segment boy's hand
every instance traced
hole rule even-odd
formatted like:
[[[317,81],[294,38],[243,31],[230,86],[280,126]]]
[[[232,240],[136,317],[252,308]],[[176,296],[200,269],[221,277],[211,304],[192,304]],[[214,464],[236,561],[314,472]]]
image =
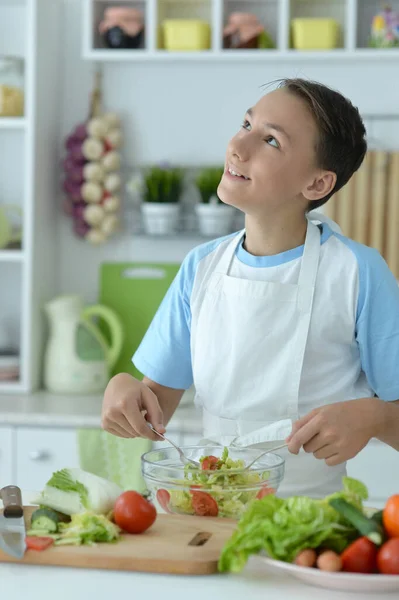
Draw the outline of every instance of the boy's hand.
[[[374,398],[365,398],[332,404],[315,409],[294,423],[291,434],[287,439],[289,452],[297,454],[302,446],[307,453],[313,453],[317,459],[324,459],[327,465],[334,466],[354,457],[365,447],[371,438],[375,436],[380,426],[381,415],[380,406],[381,400]]]
[[[156,395],[148,386],[126,373],[121,373],[111,379],[104,394],[102,413],[102,428],[110,433],[119,437],[127,438],[144,437],[156,441],[161,440],[148,426],[147,421],[151,422],[155,429],[161,433],[166,432],[163,423],[163,414]]]

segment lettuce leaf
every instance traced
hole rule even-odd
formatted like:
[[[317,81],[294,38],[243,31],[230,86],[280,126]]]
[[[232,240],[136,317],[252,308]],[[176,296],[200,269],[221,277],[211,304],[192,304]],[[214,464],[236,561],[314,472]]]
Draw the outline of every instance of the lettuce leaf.
[[[243,569],[250,555],[263,552],[275,559],[291,562],[302,549],[324,546],[339,553],[343,551],[349,543],[355,539],[357,534],[354,528],[337,513],[328,503],[330,497],[341,497],[362,509],[362,500],[367,498],[367,489],[362,483],[347,477],[343,479],[343,490],[324,499],[320,500],[300,496],[283,499],[270,495],[252,503],[240,520],[237,528],[223,550],[218,564],[219,571],[239,572]]]

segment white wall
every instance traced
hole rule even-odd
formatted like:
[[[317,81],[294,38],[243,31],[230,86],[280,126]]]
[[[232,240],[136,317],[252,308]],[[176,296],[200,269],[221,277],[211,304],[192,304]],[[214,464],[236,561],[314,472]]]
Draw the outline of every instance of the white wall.
[[[351,98],[363,113],[381,114],[386,113],[399,114],[399,68],[393,61],[368,63],[316,62],[275,63],[203,63],[196,61],[191,64],[187,62],[119,64],[111,63],[105,65],[103,82],[105,107],[119,112],[123,118],[126,134],[125,157],[128,164],[144,164],[167,159],[187,165],[211,164],[223,161],[226,142],[240,125],[245,111],[262,94],[261,85],[274,79],[289,76],[302,76],[320,81],[338,89]],[[89,301],[96,300],[98,268],[101,262],[108,260],[149,260],[154,261],[181,260],[189,249],[200,241],[184,237],[181,241],[143,240],[126,231],[113,241],[102,247],[93,247],[73,237],[70,220],[60,213],[59,226],[59,292],[78,291]],[[81,60],[81,0],[64,0],[64,27],[62,77],[63,89],[59,90],[59,96],[62,101],[62,119],[60,127],[60,139],[87,115],[89,90],[92,82],[92,65]],[[391,123],[376,123],[371,132],[372,137],[384,145],[399,147],[397,140],[398,130],[393,128]]]

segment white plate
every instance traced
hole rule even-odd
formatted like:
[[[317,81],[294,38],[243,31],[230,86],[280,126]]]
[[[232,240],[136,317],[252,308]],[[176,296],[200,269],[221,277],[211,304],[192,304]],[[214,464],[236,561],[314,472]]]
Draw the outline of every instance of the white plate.
[[[310,585],[335,590],[342,590],[350,592],[367,592],[371,593],[386,592],[399,592],[399,575],[381,575],[375,574],[365,575],[353,573],[331,573],[314,568],[303,567],[261,556],[256,556],[256,567],[266,567],[267,569],[277,573],[285,572],[294,577]]]

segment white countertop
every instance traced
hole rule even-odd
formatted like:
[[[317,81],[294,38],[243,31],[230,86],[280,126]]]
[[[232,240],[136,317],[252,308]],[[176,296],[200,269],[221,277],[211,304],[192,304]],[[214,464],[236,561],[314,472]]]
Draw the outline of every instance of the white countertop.
[[[143,600],[210,600],[290,600],[380,600],[394,598],[396,594],[373,594],[338,592],[309,586],[292,578],[265,572],[259,560],[255,556],[241,575],[216,574],[209,576],[185,576],[83,569],[48,567],[0,563],[0,587],[2,597],[11,600],[19,600],[27,596],[31,600],[91,600],[107,600],[114,598],[137,598]],[[22,491],[24,504],[29,504],[34,492]]]
[[[101,419],[102,395],[57,395],[44,391],[31,394],[9,394],[0,396],[0,425],[19,426],[63,427],[76,428],[99,428]],[[181,403],[170,423],[169,430],[181,430],[187,433],[200,434],[202,426],[201,416],[194,405],[194,392],[191,388],[184,395]]]

